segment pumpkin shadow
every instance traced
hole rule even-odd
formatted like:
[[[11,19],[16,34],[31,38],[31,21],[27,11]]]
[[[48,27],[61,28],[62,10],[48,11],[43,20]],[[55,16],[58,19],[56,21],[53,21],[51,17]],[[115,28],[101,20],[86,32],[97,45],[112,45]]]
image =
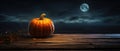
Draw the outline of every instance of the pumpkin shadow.
[[[40,39],[38,38],[45,39],[54,37],[54,35],[50,35],[48,36],[43,37],[37,36],[39,37],[35,36],[29,36],[29,38],[33,38]]]

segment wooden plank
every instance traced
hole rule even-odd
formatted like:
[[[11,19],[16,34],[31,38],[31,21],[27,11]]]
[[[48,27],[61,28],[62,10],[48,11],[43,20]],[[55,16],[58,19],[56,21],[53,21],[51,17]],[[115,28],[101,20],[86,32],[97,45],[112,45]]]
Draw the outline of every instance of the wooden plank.
[[[116,49],[120,48],[120,43],[119,45],[120,41],[120,35],[118,34],[113,34],[115,35],[111,34],[55,34],[51,37],[47,38],[29,38],[21,37],[21,39],[17,41],[15,41],[9,44],[2,44],[0,45],[0,49],[17,49],[15,48],[20,49],[97,49],[95,48],[100,49],[105,49],[114,48],[114,49],[118,48]]]

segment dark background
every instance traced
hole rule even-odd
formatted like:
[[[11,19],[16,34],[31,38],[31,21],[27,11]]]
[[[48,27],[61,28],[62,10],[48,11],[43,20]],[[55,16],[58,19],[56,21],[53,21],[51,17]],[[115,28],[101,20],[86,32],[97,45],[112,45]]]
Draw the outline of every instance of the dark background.
[[[27,32],[28,28],[28,25],[31,19],[41,16],[39,15],[44,12],[46,13],[48,18],[52,19],[55,25],[55,33],[120,33],[120,1],[118,0],[0,0],[0,32],[5,32],[7,31],[11,32],[22,31]],[[88,12],[85,13],[81,12],[80,7],[80,5],[83,3],[87,3],[89,6],[90,7]]]

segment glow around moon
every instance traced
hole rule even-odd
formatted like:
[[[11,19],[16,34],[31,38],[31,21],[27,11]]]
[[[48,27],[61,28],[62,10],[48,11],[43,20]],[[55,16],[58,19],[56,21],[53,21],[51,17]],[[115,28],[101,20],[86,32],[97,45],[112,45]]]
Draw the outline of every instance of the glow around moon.
[[[80,5],[80,10],[83,12],[87,12],[89,9],[89,5],[86,3],[84,3]]]

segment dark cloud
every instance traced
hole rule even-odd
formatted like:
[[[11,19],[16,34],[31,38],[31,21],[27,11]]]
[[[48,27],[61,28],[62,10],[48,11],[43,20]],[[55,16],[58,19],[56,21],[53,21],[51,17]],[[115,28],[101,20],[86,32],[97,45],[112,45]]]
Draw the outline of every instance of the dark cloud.
[[[114,24],[120,24],[120,18],[119,20],[120,16],[118,15],[119,16],[115,15],[117,16],[109,16],[105,18],[103,18],[103,23]]]
[[[0,22],[29,22],[32,18],[31,17],[23,16],[14,16],[4,15],[0,14]]]
[[[0,20],[1,22],[5,20],[6,20],[7,16],[5,15],[0,14]]]
[[[70,21],[75,20],[79,19],[79,17],[77,16],[72,16],[74,17],[70,17],[69,20],[72,20]]]

